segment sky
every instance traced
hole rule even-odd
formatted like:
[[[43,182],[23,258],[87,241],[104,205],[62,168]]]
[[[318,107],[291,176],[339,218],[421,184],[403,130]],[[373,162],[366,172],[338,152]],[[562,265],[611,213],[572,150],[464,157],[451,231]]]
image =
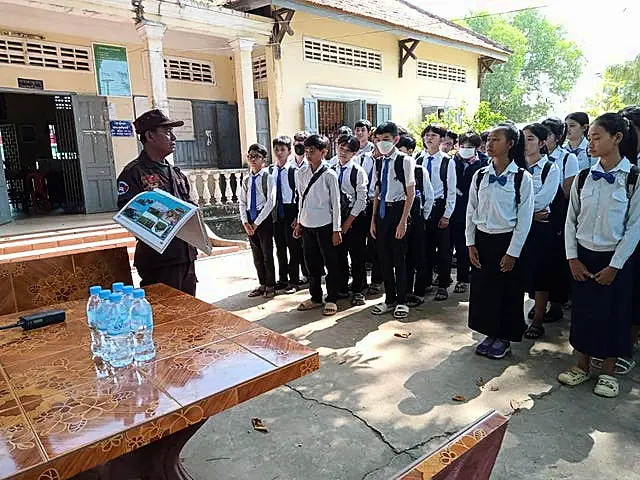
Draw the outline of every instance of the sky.
[[[640,52],[640,45],[637,19],[640,19],[640,0],[609,0],[597,3],[585,0],[409,0],[415,4],[431,12],[449,19],[462,18],[471,11],[483,10],[492,13],[496,13],[531,7],[542,7],[538,10],[553,22],[564,27],[567,32],[567,37],[578,45],[584,53],[586,62],[583,68],[583,73],[566,104],[554,106],[555,114],[562,117],[568,112],[582,109],[586,99],[599,90],[600,80],[598,76],[609,65],[634,59]]]

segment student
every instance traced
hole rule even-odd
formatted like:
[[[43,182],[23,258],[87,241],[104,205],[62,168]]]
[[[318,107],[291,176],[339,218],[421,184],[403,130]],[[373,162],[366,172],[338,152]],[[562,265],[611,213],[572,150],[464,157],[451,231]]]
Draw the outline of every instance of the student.
[[[455,208],[456,198],[456,175],[455,162],[446,154],[440,150],[440,145],[447,132],[441,125],[428,125],[422,132],[425,149],[424,154],[416,159],[416,163],[426,166],[434,192],[435,202],[429,218],[426,224],[426,243],[425,247],[428,271],[432,272],[436,265],[438,270],[438,289],[434,299],[439,302],[448,299],[448,288],[451,282],[451,246],[449,220]],[[427,283],[427,293],[432,292],[432,274],[428,274]]]
[[[591,167],[595,160],[588,154],[588,140],[586,137],[589,126],[589,117],[587,113],[581,112],[575,112],[568,115],[565,119],[567,138],[565,149],[569,152],[575,155],[578,161],[578,169],[581,170]]]
[[[356,122],[354,126],[354,136],[358,139],[359,143],[359,149],[356,155],[360,159],[358,160],[363,160],[364,154],[371,153],[374,149],[374,145],[369,139],[372,126],[370,122],[365,119],[361,119]],[[361,167],[362,165],[361,161],[360,163]]]
[[[294,136],[293,147],[294,153],[289,160],[289,164],[294,170],[298,170],[307,164],[304,143],[311,134],[306,131],[299,131]],[[302,243],[302,238],[294,238],[294,242],[292,248],[296,250],[294,257],[300,259],[300,267],[302,274],[297,286],[298,290],[308,287],[308,273],[304,258]],[[297,191],[295,196],[298,197]]]
[[[275,202],[275,196],[276,192],[273,180],[265,166],[267,151],[265,147],[259,144],[254,144],[249,147],[247,159],[250,167],[250,174],[243,178],[239,201],[240,217],[245,230],[248,236],[260,285],[247,295],[253,297],[263,296],[272,299],[275,295],[275,269],[273,255],[273,245],[274,229],[271,215]]]
[[[379,261],[381,265],[385,288],[385,301],[376,305],[371,313],[378,315],[393,311],[394,319],[405,319],[408,315],[409,309],[406,304],[407,298],[407,275],[406,271],[407,233],[410,212],[415,196],[415,180],[414,163],[412,158],[399,152],[395,146],[399,140],[397,124],[391,122],[384,122],[375,129],[376,148],[379,153],[374,173],[374,180],[376,186],[373,209],[373,216],[370,227],[371,236],[376,240]]]
[[[323,311],[324,315],[334,315],[337,311],[337,301],[339,297],[339,287],[340,269],[338,263],[338,251],[335,247],[342,243],[340,216],[340,197],[337,174],[323,162],[328,151],[328,141],[325,137],[313,134],[304,141],[307,163],[296,172],[296,182],[299,198],[299,214],[294,233],[295,238],[303,238],[303,252],[308,271],[310,299],[304,301],[297,307],[300,312],[323,306],[321,279],[325,267],[327,272],[326,279],[327,293]]]
[[[525,271],[519,257],[529,232],[534,212],[534,199],[532,176],[526,170],[523,135],[512,123],[501,123],[488,134],[487,153],[492,159],[489,165],[476,172],[471,183],[466,222],[466,241],[472,266],[469,308],[469,328],[487,336],[476,348],[476,354],[495,359],[501,359],[511,351],[510,342],[520,342],[526,327],[523,309],[523,298],[525,290]]]
[[[353,133],[350,127],[346,126],[342,126],[338,128],[337,133],[337,137],[335,138],[339,138],[343,135],[352,135]],[[336,146],[335,155],[328,161],[328,165],[333,168],[337,165],[338,161],[337,147],[337,143],[336,142]]]
[[[415,165],[416,192],[410,214],[411,224],[407,234],[408,251],[406,256],[407,272],[407,306],[411,308],[416,307],[424,303],[428,275],[426,258],[424,248],[426,240],[425,221],[429,217],[434,201],[433,189],[426,168],[422,165]],[[399,140],[396,147],[401,153],[412,156],[416,146],[416,142],[414,138],[408,135],[402,135]]]
[[[442,140],[440,147],[441,151],[451,156],[456,152],[454,151],[457,147],[458,138],[458,134],[452,131],[448,130],[445,136]]]
[[[477,151],[482,154],[486,156],[486,144],[488,137],[489,131],[485,131],[480,134],[481,141],[481,145],[478,147]],[[488,157],[487,155],[487,159],[488,161]]]
[[[457,278],[454,293],[467,293],[470,278],[470,265],[465,236],[466,211],[469,198],[469,192],[473,176],[480,169],[487,165],[488,161],[480,159],[478,149],[481,143],[481,137],[473,132],[462,133],[459,139],[459,149],[454,158],[457,178],[456,193],[457,197],[454,211],[450,223],[451,235],[456,252],[457,266]]]
[[[532,226],[525,247],[526,255],[526,262],[529,272],[529,291],[534,293],[535,300],[533,321],[525,333],[525,339],[537,339],[543,336],[545,332],[543,324],[549,297],[549,291],[554,272],[553,263],[548,254],[555,248],[554,239],[556,233],[554,227],[561,228],[564,224],[563,193],[560,186],[561,182],[560,171],[556,164],[548,160],[546,153],[546,142],[549,132],[547,128],[538,123],[527,125],[523,130],[525,142],[525,155],[528,169],[532,176],[534,192],[534,213]],[[555,196],[560,195],[559,211],[552,211]],[[551,214],[557,215],[560,221],[552,222]]]
[[[602,358],[602,372],[593,390],[596,395],[615,398],[620,391],[615,372],[616,357],[631,357],[629,334],[632,322],[633,268],[631,257],[640,239],[640,195],[636,194],[639,169],[629,161],[638,153],[636,131],[622,115],[615,113],[606,113],[595,120],[589,128],[589,147],[591,155],[600,158],[591,169],[582,171],[572,186],[566,226],[566,250],[574,282],[570,342],[579,355],[578,365],[557,376],[561,383],[573,386],[586,382],[590,377],[590,357]]]
[[[343,135],[337,139],[338,163],[334,169],[338,175],[338,182],[340,189],[340,202],[342,229],[342,242],[338,247],[338,261],[340,269],[340,278],[339,289],[340,297],[348,297],[349,271],[349,257],[351,258],[352,292],[351,306],[360,306],[365,304],[364,290],[366,285],[366,241],[369,224],[366,219],[366,210],[368,186],[367,176],[364,170],[352,160],[360,148],[358,140],[353,135]]]
[[[287,160],[291,152],[292,140],[287,136],[279,136],[272,141],[275,163],[269,167],[276,190],[276,203],[273,211],[274,223],[274,236],[278,261],[278,269],[279,279],[276,285],[276,291],[282,291],[287,294],[295,293],[299,287],[300,277],[301,249],[293,235],[293,223],[297,216],[297,203],[295,183],[295,170]]]

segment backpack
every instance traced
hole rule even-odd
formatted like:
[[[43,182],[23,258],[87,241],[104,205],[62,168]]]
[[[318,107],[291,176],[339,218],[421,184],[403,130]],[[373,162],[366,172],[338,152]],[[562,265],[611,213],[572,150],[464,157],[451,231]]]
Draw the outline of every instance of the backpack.
[[[339,183],[340,195],[341,218],[344,222],[349,215],[350,211],[350,201],[348,197],[342,190]],[[357,178],[358,170],[352,167],[350,173],[350,182],[355,193],[356,192],[357,182]],[[338,169],[339,165],[337,164],[331,167],[339,175]]]
[[[515,198],[516,206],[519,206],[521,201],[521,193],[520,191],[525,169],[520,167],[519,167],[514,179],[515,191]],[[479,190],[480,185],[483,178],[489,167],[487,166],[479,170],[476,179],[476,189]]]
[[[448,172],[448,167],[451,157],[443,153],[442,156],[440,168],[440,179],[443,185],[444,196],[443,197],[446,201],[448,193],[448,184],[447,180]],[[417,165],[423,165],[426,154],[419,156],[416,160]]]
[[[550,206],[550,210],[549,220],[552,225],[555,232],[563,232],[566,216],[566,200],[564,195],[564,191],[562,187],[562,183],[560,183]],[[549,161],[545,163],[545,164],[542,170],[541,177],[542,184],[544,185],[549,173],[553,162]]]
[[[288,180],[289,186],[291,190],[293,193],[294,199],[294,203],[297,203],[297,193],[295,183],[295,170],[297,169],[291,167],[287,169]],[[273,174],[275,164],[273,164],[269,166],[269,174]]]
[[[631,169],[626,179],[626,192],[628,203],[625,218],[625,223],[627,221],[632,198],[635,192],[638,181],[638,177],[640,176],[640,167],[631,164]],[[585,169],[579,172],[578,177],[577,191],[579,201],[582,189],[588,176],[591,171],[590,169]]]
[[[405,194],[406,196],[406,186],[404,172],[404,161],[405,155],[400,153],[399,152],[394,161],[394,167],[395,179],[402,183]],[[377,174],[377,184],[376,186],[380,187],[381,183],[382,161],[382,157],[375,158],[375,166]]]
[[[411,212],[411,216],[416,218],[420,215],[423,210],[424,206],[424,176],[422,166],[416,165],[415,169],[416,191],[416,197],[412,205]]]

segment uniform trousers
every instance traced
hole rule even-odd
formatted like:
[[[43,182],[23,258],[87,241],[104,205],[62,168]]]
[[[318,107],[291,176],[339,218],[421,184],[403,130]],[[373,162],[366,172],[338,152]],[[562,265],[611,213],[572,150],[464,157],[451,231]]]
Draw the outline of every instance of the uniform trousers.
[[[439,223],[444,213],[446,204],[445,199],[437,199],[435,203],[430,216],[426,223],[426,237],[425,248],[428,274],[427,285],[431,286],[432,282],[433,270],[437,265],[438,271],[438,278],[437,282],[439,288],[446,288],[450,285],[451,263],[450,234],[450,227],[443,228],[439,228]]]
[[[273,254],[273,235],[274,225],[271,218],[267,217],[256,229],[255,233],[249,237],[249,240],[253,256],[254,265],[258,276],[259,282],[261,286],[271,287],[275,287],[275,268]]]
[[[293,237],[293,229],[292,224],[297,216],[297,205],[293,204],[284,204],[284,217],[278,216],[274,224],[274,237],[278,262],[278,281],[285,284],[290,283],[294,285],[298,283],[300,279],[300,266],[303,261],[302,248],[300,240]]]
[[[352,293],[363,293],[366,283],[366,241],[369,225],[365,215],[362,214],[355,218],[350,229],[343,235],[342,242],[337,248],[338,252],[338,262],[340,269],[340,277],[339,290],[342,294],[348,292],[349,272],[349,256],[351,260],[351,274],[353,278],[352,289]]]
[[[340,270],[338,260],[338,250],[333,244],[332,238],[333,234],[333,227],[331,223],[327,225],[315,228],[303,227],[303,244],[304,256],[308,271],[309,289],[312,301],[322,303],[322,290],[321,281],[325,267],[327,273],[325,278],[327,291],[326,302],[335,303],[339,297],[339,286]]]
[[[386,204],[385,218],[381,218],[379,212],[376,216],[376,241],[378,258],[381,268],[385,289],[385,303],[389,305],[396,303],[405,305],[407,297],[407,282],[406,257],[408,246],[408,238],[406,233],[401,240],[396,238],[396,231],[402,216],[405,201],[399,201]]]

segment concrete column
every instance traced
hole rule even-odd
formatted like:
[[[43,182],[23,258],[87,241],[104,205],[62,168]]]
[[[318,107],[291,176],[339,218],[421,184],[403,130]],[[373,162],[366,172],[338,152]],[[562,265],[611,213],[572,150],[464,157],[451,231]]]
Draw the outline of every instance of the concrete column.
[[[163,42],[166,26],[163,24],[146,20],[144,20],[136,24],[136,29],[143,41],[143,60],[147,76],[146,80],[147,84],[147,95],[151,106],[162,110],[168,115],[170,114],[164,65]]]
[[[235,79],[236,93],[239,115],[239,125],[242,154],[246,154],[250,145],[257,141],[254,95],[252,58],[251,55],[255,41],[247,38],[237,38],[228,42],[233,51],[235,74]]]
[[[276,60],[274,54],[275,46],[266,46],[267,75],[267,89],[269,104],[270,130],[273,137],[280,135],[292,135],[294,132],[287,132],[283,125],[282,126],[280,107],[283,103],[284,96],[284,87],[282,71],[282,60]],[[302,110],[302,106],[300,103],[299,110]]]

